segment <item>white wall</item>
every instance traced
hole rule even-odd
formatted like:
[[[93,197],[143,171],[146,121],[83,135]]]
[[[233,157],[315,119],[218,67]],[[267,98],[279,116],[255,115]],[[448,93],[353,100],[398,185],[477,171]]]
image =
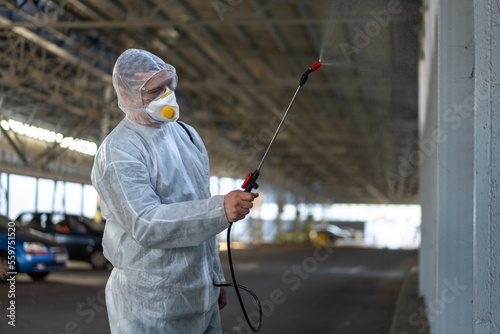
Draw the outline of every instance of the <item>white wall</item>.
[[[495,0],[427,0],[423,39],[421,44],[423,57],[420,66],[420,99],[421,149],[426,158],[420,167],[420,193],[422,208],[422,237],[420,253],[420,292],[425,298],[431,333],[500,333],[500,95],[500,30],[497,23],[500,19],[500,7]]]
[[[474,30],[476,55],[475,60],[475,79],[474,146],[474,218],[473,222],[474,234],[474,262],[473,267],[474,277],[473,334],[500,333],[500,29],[498,23],[500,19],[500,7],[498,1],[490,0],[475,0],[474,4],[475,18]]]

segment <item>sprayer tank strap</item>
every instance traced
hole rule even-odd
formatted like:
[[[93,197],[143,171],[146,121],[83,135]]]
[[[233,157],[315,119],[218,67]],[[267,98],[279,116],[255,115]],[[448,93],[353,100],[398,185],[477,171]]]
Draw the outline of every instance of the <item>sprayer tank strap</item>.
[[[180,125],[186,132],[188,134],[189,138],[194,145],[194,141],[190,132],[186,126],[186,125],[179,121],[175,122]]]

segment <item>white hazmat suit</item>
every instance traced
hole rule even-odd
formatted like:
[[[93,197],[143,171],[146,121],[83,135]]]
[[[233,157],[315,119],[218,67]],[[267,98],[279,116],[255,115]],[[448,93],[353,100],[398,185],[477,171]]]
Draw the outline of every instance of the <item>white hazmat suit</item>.
[[[215,236],[229,226],[224,207],[224,196],[211,196],[209,189],[209,164],[206,150],[201,138],[192,127],[187,126],[189,133],[176,122],[153,122],[157,127],[143,126],[138,116],[145,112],[141,104],[141,89],[152,76],[164,71],[171,76],[174,90],[177,79],[174,68],[147,51],[131,49],[124,52],[116,62],[113,74],[113,83],[118,96],[118,104],[127,116],[105,139],[97,152],[92,173],[92,182],[100,197],[102,215],[106,220],[103,242],[104,254],[114,267],[106,286],[106,304],[112,333],[179,333],[188,334],[221,332],[218,305],[219,288],[213,286],[213,282],[225,282],[218,254],[218,243]]]

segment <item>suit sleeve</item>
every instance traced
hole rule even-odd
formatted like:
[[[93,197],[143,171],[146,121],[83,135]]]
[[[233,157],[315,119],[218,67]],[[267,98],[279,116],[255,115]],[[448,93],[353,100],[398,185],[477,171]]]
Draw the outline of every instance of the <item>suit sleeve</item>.
[[[229,224],[226,217],[223,205],[224,196],[213,196],[207,199],[197,200],[167,204],[162,204],[150,181],[148,169],[139,152],[129,148],[126,152],[115,147],[104,147],[96,156],[92,177],[92,182],[97,190],[100,197],[127,233],[139,244],[148,248],[171,248],[197,246],[227,228]],[[178,186],[183,187],[183,183]]]

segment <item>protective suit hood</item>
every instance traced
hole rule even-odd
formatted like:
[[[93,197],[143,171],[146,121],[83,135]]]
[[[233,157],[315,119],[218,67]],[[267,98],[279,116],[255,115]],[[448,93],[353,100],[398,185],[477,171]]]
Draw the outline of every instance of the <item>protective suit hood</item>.
[[[119,108],[124,112],[129,119],[136,123],[144,125],[158,124],[162,122],[149,117],[145,112],[141,92],[142,87],[155,75],[162,71],[165,71],[172,76],[172,90],[176,88],[177,80],[176,69],[171,65],[166,63],[157,56],[147,51],[138,49],[128,49],[120,55],[115,64],[113,71],[113,85],[117,95]],[[146,121],[152,124],[141,124]]]

